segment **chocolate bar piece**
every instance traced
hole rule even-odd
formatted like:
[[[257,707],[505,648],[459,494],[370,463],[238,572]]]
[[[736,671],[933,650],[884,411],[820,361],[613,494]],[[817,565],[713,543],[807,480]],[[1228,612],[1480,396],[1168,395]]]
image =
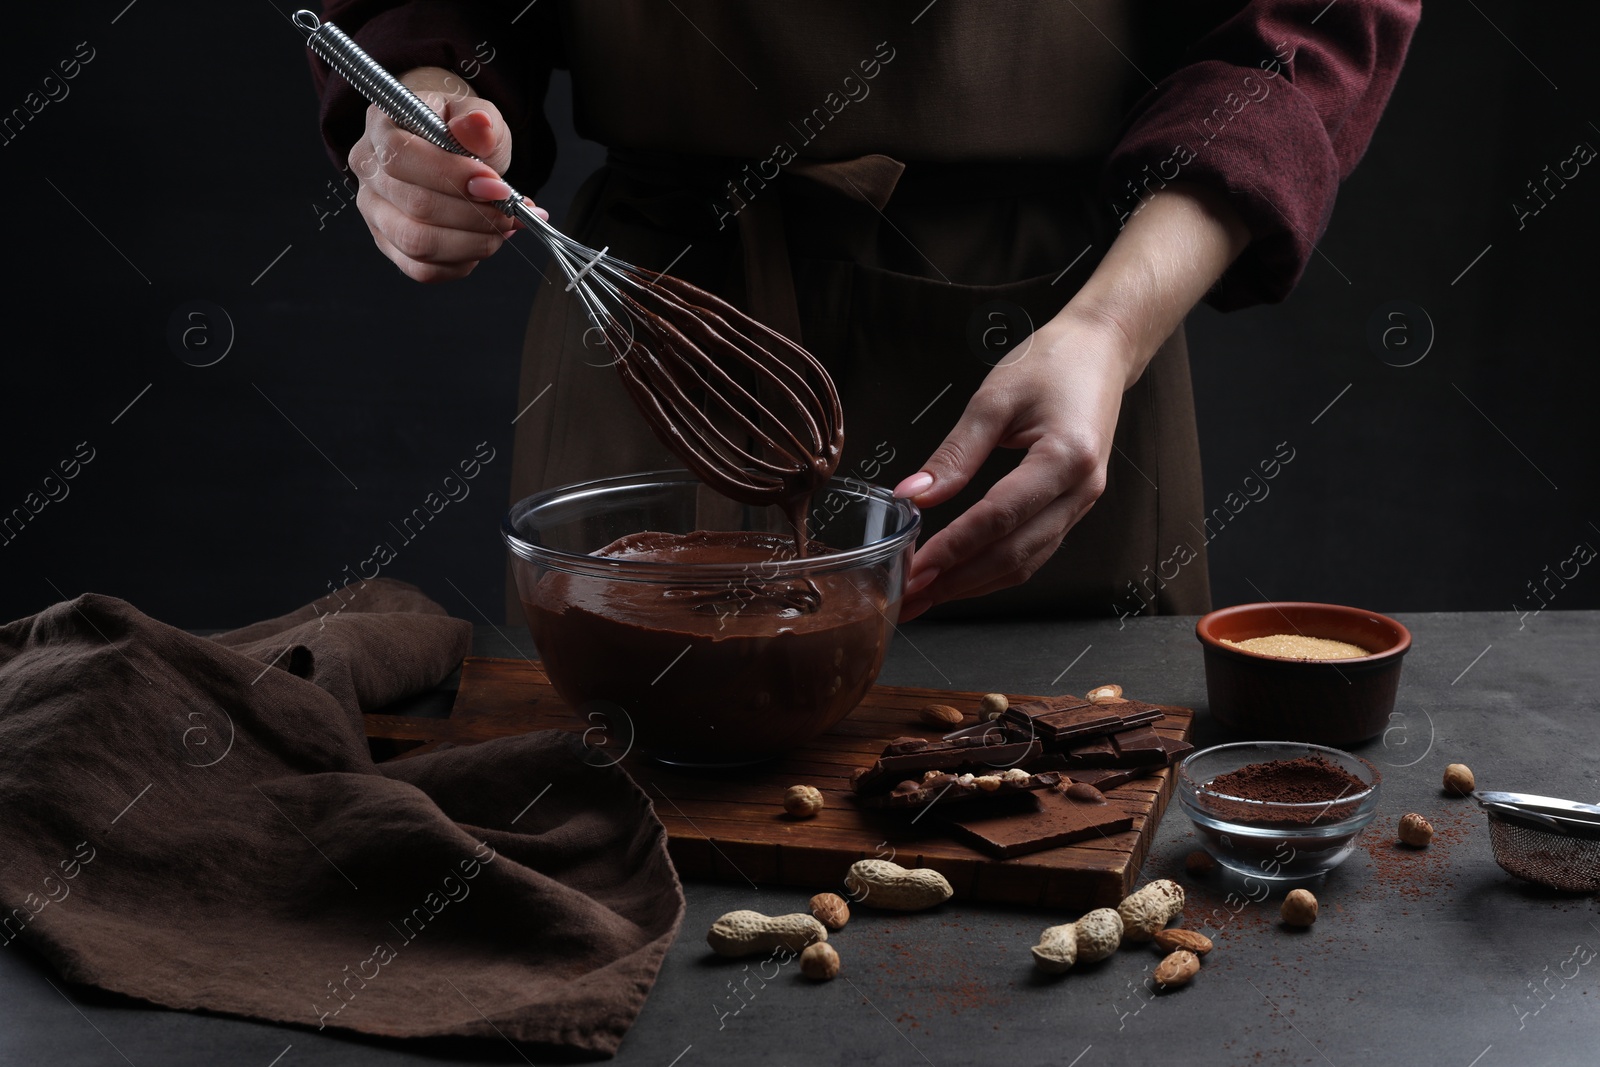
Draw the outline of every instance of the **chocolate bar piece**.
[[[1013,739],[1004,730],[990,730],[947,739],[904,737],[890,742],[873,766],[858,770],[853,779],[853,788],[859,793],[879,791],[888,784],[922,776],[923,772],[934,770],[956,773],[969,772],[982,774],[1022,765],[1042,752],[1042,743],[1036,739]]]
[[[1120,768],[1150,766],[1158,768],[1167,765],[1169,758],[1165,741],[1148,725],[1118,732],[1105,737],[1074,743],[1066,747],[1064,760],[1051,768],[1069,771],[1085,768]]]
[[[1113,729],[1122,722],[1120,713],[1096,707],[1080,697],[1063,696],[1010,706],[1002,716],[1004,720],[1051,740]]]
[[[1088,769],[1076,771],[1069,775],[1070,779],[1074,784],[1083,783],[1090,785],[1102,791],[1109,790],[1159,771],[1161,766],[1115,769]]]
[[[1096,766],[1111,765],[1117,758],[1118,754],[1112,737],[1102,737],[1070,745],[1066,750],[1069,760],[1072,764],[1086,766]]]
[[[1006,811],[996,810],[971,814],[946,821],[952,833],[975,846],[1001,858],[1023,855],[1102,835],[1106,836],[1131,829],[1134,819],[1113,804],[1076,801],[1053,788],[1025,797],[1029,805],[1020,800]]]
[[[1069,738],[1098,736],[1156,721],[1164,715],[1158,707],[1133,700],[1121,700],[1115,703],[1091,704],[1079,697],[1063,696],[1040,701],[1027,702],[1008,708],[1003,717],[1015,726],[1032,731],[1048,741],[1061,741]]]
[[[1165,761],[1167,757],[1163,740],[1152,727],[1147,725],[1117,732],[1110,737],[1119,758],[1134,763],[1141,763],[1159,759]]]
[[[1053,773],[1031,774],[1016,768],[980,775],[930,771],[919,780],[905,780],[885,794],[858,796],[858,801],[863,807],[901,809],[986,801],[995,801],[1060,784],[1060,776]]]
[[[1062,695],[1038,700],[1011,704],[1002,714],[1002,718],[1022,723],[1042,715],[1079,710],[1093,707],[1092,703],[1081,697],[1070,695]]]

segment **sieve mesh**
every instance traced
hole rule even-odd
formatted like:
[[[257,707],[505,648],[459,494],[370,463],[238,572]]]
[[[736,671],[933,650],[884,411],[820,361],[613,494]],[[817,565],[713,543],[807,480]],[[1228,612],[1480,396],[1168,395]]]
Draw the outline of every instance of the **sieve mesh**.
[[[1600,890],[1600,842],[1515,824],[1500,817],[1492,810],[1488,812],[1491,844],[1495,860],[1506,871],[1520,878],[1562,891],[1589,892]]]

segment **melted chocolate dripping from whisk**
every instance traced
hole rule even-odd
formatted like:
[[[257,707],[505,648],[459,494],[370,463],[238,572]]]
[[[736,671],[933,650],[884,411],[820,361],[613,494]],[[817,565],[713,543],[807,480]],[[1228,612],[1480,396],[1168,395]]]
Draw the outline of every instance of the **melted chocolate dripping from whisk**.
[[[624,382],[658,439],[712,489],[743,504],[781,506],[794,528],[797,554],[806,555],[806,520],[812,496],[835,473],[843,451],[843,421],[837,391],[826,369],[806,350],[706,291],[669,275],[648,276],[637,270],[624,272],[632,285],[617,295],[627,321],[611,315],[602,326]]]

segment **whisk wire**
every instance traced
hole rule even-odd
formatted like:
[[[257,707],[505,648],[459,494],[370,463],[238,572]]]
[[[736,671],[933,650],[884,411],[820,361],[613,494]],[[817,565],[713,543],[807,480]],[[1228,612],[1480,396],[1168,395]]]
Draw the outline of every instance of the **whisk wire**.
[[[602,334],[632,399],[648,413],[662,442],[712,487],[745,504],[785,504],[803,517],[803,498],[835,472],[842,452],[843,424],[837,391],[825,368],[802,347],[715,296],[662,272],[649,279],[644,271],[602,249],[596,251],[549,224],[515,190],[495,207],[533,231],[545,244],[590,321]],[[397,124],[444,150],[470,157],[440,116],[337,28],[309,11],[299,11],[292,20],[307,33],[307,45]],[[771,400],[792,418],[778,417]]]

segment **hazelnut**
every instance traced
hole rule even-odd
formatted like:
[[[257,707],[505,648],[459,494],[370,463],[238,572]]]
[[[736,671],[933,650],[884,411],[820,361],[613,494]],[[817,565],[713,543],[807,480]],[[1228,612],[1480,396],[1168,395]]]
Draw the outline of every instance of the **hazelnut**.
[[[1206,851],[1197,849],[1189,853],[1185,860],[1185,867],[1189,874],[1198,877],[1205,877],[1214,871],[1217,865],[1215,859]]]
[[[1305,889],[1294,889],[1287,894],[1280,909],[1281,918],[1285,924],[1296,927],[1309,927],[1316,921],[1318,914],[1318,903],[1314,895]]]
[[[830,980],[838,974],[840,967],[840,959],[834,948],[826,942],[816,942],[805,948],[800,956],[800,970],[806,978],[816,981]]]
[[[833,893],[821,893],[812,897],[809,903],[811,915],[831,931],[838,931],[848,923],[850,916],[848,905],[842,897]]]
[[[991,720],[999,717],[999,715],[1007,710],[1009,706],[1008,698],[1004,694],[998,693],[988,693],[982,698],[980,707],[986,718]]]
[[[1408,813],[1401,818],[1398,825],[1398,836],[1400,841],[1407,845],[1421,848],[1429,845],[1434,832],[1433,827],[1424,817],[1416,813]]]
[[[783,798],[783,807],[788,814],[797,818],[809,818],[815,816],[824,806],[824,798],[821,792],[814,787],[805,785],[797,785],[787,788]]]
[[[930,704],[923,707],[919,713],[924,724],[935,727],[946,727],[959,725],[964,719],[963,713],[952,706],[941,704]]]
[[[1454,763],[1447,766],[1444,772],[1442,785],[1445,792],[1452,795],[1463,797],[1469,795],[1475,788],[1475,778],[1470,768],[1464,764]]]

